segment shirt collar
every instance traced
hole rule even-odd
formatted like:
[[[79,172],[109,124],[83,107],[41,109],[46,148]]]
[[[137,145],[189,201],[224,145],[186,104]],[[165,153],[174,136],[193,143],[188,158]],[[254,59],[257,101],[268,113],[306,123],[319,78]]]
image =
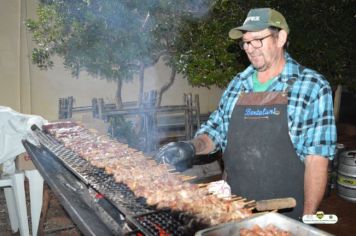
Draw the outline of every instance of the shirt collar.
[[[282,71],[278,76],[278,81],[285,83],[289,80],[293,78],[296,78],[298,74],[298,70],[297,66],[300,65],[288,54],[290,53],[285,52],[284,54],[286,62],[284,67]],[[243,86],[246,90],[252,90],[253,86],[252,79],[252,77],[256,70],[252,65],[249,65],[244,71],[240,73],[238,77],[239,77]]]

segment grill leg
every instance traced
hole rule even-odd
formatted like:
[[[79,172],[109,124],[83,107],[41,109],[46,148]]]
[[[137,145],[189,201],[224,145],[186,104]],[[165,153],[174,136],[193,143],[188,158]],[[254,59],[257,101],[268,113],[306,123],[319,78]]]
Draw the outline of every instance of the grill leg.
[[[38,235],[40,236],[44,236],[44,224],[46,220],[48,209],[49,209],[50,197],[48,188],[46,187],[45,189],[44,187],[43,198],[42,213],[39,224]]]

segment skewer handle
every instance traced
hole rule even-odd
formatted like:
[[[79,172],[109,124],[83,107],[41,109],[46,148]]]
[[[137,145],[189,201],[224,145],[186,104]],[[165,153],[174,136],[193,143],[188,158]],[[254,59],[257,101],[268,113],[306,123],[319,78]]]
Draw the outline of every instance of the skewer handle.
[[[256,202],[256,210],[260,211],[275,210],[279,209],[292,208],[296,206],[296,200],[293,198],[278,198],[280,199],[261,200]]]

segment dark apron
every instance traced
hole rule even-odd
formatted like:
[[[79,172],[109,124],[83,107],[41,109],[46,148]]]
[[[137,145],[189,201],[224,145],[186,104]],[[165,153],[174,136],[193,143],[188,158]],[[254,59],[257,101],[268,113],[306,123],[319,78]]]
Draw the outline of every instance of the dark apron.
[[[290,139],[287,118],[287,108],[288,100],[287,95],[283,92],[259,92],[257,93],[242,93],[239,98],[232,113],[227,136],[227,146],[223,156],[225,169],[224,172],[224,177],[231,187],[233,194],[239,195],[252,200],[262,200],[287,197],[294,197],[297,202],[297,206],[293,209],[289,209],[280,212],[290,217],[297,219],[302,216],[303,212],[304,194],[304,165],[297,155]]]

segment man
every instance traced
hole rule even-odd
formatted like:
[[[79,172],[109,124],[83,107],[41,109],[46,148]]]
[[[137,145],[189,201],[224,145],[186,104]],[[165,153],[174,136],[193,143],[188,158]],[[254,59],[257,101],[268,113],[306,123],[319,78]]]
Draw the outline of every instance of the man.
[[[246,19],[242,26],[232,29],[229,33],[230,38],[240,40],[239,44],[252,64],[233,79],[223,94],[218,108],[198,131],[195,138],[187,142],[170,143],[159,150],[156,156],[159,160],[170,163],[181,169],[189,168],[193,164],[195,155],[212,153],[218,150],[223,150],[224,170],[224,177],[231,187],[232,193],[251,199],[257,200],[288,197],[294,197],[297,201],[297,206],[285,214],[294,218],[300,218],[304,214],[314,214],[322,200],[327,181],[328,159],[332,160],[335,154],[336,134],[332,102],[332,93],[328,82],[317,72],[299,65],[285,50],[289,28],[282,14],[272,9],[266,8],[250,10]]]

